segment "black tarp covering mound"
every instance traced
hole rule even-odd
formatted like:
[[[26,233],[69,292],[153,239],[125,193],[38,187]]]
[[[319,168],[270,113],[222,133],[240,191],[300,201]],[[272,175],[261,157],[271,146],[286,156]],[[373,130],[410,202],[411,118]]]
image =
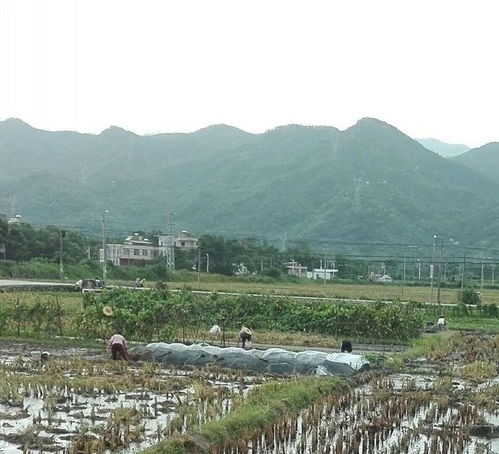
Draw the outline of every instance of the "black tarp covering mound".
[[[307,375],[330,375],[349,376],[357,371],[369,369],[369,362],[363,356],[344,353],[328,353],[315,351],[293,352],[277,348],[273,348],[266,350],[246,350],[234,347],[222,348],[204,344],[185,345],[180,343],[151,343],[146,346],[146,350],[142,356],[155,361],[170,365],[188,365],[201,366],[210,364],[225,368],[246,370],[257,373],[268,373],[285,376],[302,374]]]

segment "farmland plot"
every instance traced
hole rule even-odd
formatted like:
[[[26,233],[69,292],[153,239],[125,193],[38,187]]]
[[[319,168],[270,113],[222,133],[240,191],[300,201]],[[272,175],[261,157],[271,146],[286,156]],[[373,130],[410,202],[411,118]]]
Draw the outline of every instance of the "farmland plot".
[[[0,370],[0,452],[11,454],[23,452],[34,453],[48,452],[63,453],[97,453],[114,452],[127,453],[138,452],[172,434],[179,434],[189,428],[223,416],[230,410],[235,400],[243,399],[249,389],[260,380],[237,373],[229,374],[214,369],[192,370],[162,369],[159,365],[150,363],[134,366],[129,366],[121,362],[86,360],[78,357],[53,359],[44,364],[32,361],[26,357],[4,357]]]
[[[413,453],[499,453],[499,441],[497,429],[499,422],[499,413],[497,409],[481,408],[468,400],[475,393],[498,393],[498,382],[489,382],[476,391],[469,383],[437,380],[432,377],[406,377],[380,378],[374,379],[360,389],[329,396],[293,418],[280,422],[251,441],[247,448],[236,449],[235,453],[270,454],[286,453],[294,454],[333,453],[375,453],[384,454]],[[223,449],[217,452],[226,454],[233,451]],[[469,398],[461,399],[467,393]]]

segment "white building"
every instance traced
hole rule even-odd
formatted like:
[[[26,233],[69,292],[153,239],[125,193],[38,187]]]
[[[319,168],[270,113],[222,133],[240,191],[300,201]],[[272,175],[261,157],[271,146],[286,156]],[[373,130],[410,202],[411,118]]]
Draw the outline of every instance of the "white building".
[[[22,221],[22,216],[18,214],[13,217],[12,217],[8,220],[8,224],[12,225],[13,224],[20,224],[24,221]]]
[[[183,231],[178,236],[168,235],[159,235],[155,236],[155,241],[143,237],[137,233],[130,235],[124,240],[123,244],[106,244],[106,259],[117,266],[129,266],[147,263],[159,257],[165,257],[166,259],[168,268],[173,270],[175,267],[175,248],[190,249],[197,248],[198,242],[198,238],[193,237],[188,231]],[[100,262],[104,262],[104,255],[102,247],[100,250]]]
[[[0,260],[5,260],[6,258],[6,248],[4,243],[0,243]],[[7,219],[7,215],[3,214],[0,213],[0,220],[6,223],[8,222]]]
[[[185,230],[184,230],[176,237],[175,242],[175,247],[185,249],[195,249],[198,247],[198,243],[199,239],[198,238],[193,236],[192,234]]]
[[[318,269],[314,269],[310,272],[307,272],[307,278],[311,279],[320,280],[330,280],[335,278],[338,271],[337,269],[319,268]]]
[[[161,256],[167,256],[169,252],[168,248],[163,246],[156,246],[154,242],[135,233],[126,238],[123,244],[107,244],[106,249],[107,261],[111,261],[115,266],[126,266],[142,264],[149,262]],[[103,250],[101,247],[100,252],[100,261],[103,262],[104,258]]]

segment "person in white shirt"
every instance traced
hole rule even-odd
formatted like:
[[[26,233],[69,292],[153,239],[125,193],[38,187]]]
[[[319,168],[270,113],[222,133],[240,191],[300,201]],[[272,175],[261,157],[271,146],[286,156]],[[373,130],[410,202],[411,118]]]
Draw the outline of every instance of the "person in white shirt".
[[[128,354],[126,341],[121,332],[119,331],[111,337],[108,343],[108,347],[111,352],[113,361],[118,359],[118,353],[122,359],[126,361],[129,361],[129,357]]]
[[[438,319],[437,324],[439,330],[442,330],[446,328],[446,320],[442,314]]]
[[[212,340],[212,341],[219,340],[220,338],[221,333],[221,329],[219,325],[215,324],[210,328],[209,333]]]

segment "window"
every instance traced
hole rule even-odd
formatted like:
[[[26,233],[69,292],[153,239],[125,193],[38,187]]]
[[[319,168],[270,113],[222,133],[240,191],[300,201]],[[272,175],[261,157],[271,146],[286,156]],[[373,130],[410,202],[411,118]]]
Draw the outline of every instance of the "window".
[[[181,241],[181,247],[185,247],[185,241]]]
[[[142,255],[144,256],[148,256],[148,251],[146,250],[142,250]]]
[[[140,250],[138,249],[134,249],[133,252],[134,252],[134,256],[136,256],[140,255]]]

